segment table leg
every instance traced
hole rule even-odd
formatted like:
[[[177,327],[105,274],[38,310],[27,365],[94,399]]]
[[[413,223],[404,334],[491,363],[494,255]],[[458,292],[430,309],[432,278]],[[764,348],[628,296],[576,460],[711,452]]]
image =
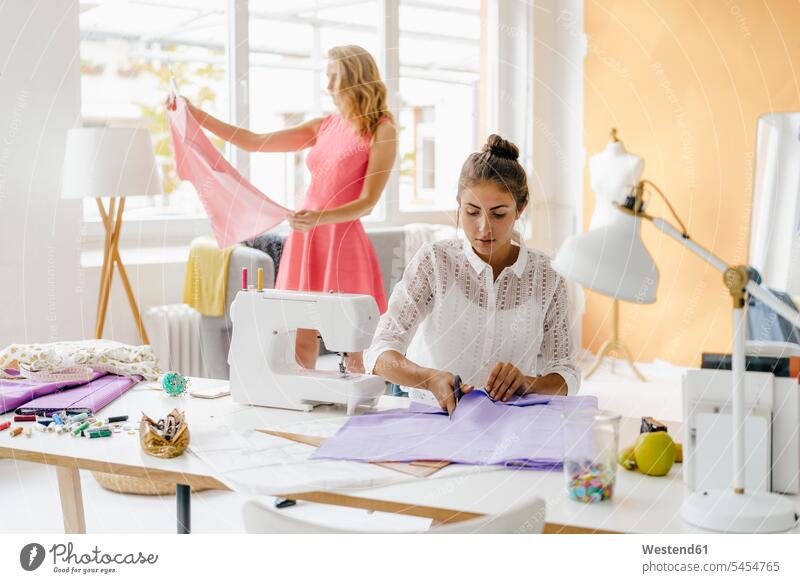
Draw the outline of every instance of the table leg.
[[[67,467],[56,467],[60,498],[61,502],[64,525],[64,530],[66,534],[86,534],[86,529],[79,469]]]
[[[190,505],[191,499],[191,487],[183,484],[176,484],[177,515],[177,534],[190,534],[191,530],[191,509]]]

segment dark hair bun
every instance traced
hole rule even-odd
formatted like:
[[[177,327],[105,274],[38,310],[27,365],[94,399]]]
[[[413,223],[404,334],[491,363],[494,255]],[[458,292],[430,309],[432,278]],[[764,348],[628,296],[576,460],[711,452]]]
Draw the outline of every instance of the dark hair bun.
[[[519,157],[519,148],[513,143],[496,134],[491,134],[488,138],[482,149],[484,153],[488,152],[492,155],[511,160],[517,160]]]

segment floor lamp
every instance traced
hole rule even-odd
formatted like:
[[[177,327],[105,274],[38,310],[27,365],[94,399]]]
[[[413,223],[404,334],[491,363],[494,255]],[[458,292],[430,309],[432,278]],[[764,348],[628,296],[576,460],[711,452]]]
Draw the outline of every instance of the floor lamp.
[[[685,521],[697,527],[716,531],[746,533],[786,531],[794,527],[797,521],[794,505],[781,495],[770,492],[745,492],[745,415],[744,394],[746,325],[744,311],[749,294],[754,296],[795,326],[800,326],[800,314],[776,298],[752,279],[752,270],[746,265],[730,266],[693,241],[665,196],[651,181],[644,180],[639,182],[624,204],[615,206],[620,211],[609,225],[568,239],[559,251],[553,265],[562,275],[592,287],[592,278],[596,276],[608,295],[631,301],[654,301],[658,278],[658,270],[642,242],[639,230],[642,219],[649,221],[658,229],[691,250],[723,274],[723,281],[731,296],[733,333],[732,373],[733,465],[732,487],[725,489],[693,492],[684,499],[681,514]],[[645,213],[644,193],[648,186],[662,197],[681,228],[677,229],[668,222]]]
[[[68,131],[62,178],[61,197],[67,199],[94,197],[105,230],[104,251],[98,298],[95,337],[102,338],[115,267],[119,273],[142,343],[150,344],[127,273],[121,259],[118,247],[122,226],[122,221],[126,197],[159,194],[161,190],[150,133],[147,129],[139,128],[73,128]],[[102,197],[109,197],[108,208],[103,205]]]

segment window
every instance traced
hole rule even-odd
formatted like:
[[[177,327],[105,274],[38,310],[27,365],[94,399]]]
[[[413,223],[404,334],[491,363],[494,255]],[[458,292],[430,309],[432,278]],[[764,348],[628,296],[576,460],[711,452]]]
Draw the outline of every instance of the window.
[[[480,0],[436,0],[423,3],[401,0],[399,17],[400,37],[399,55],[400,61],[399,97],[400,163],[399,209],[401,213],[452,210],[457,206],[455,198],[458,176],[465,157],[476,149],[478,95],[480,76]]]
[[[326,67],[328,48],[342,44],[358,44],[376,56],[379,49],[376,30],[377,0],[344,2],[337,0],[314,0],[299,2],[290,9],[272,0],[249,0],[250,77],[249,82],[250,128],[259,132],[273,131],[332,113],[335,107],[326,90],[327,84]],[[298,152],[250,154],[250,177],[254,185],[278,202],[290,208],[300,208],[310,179],[305,161],[308,150]],[[381,213],[373,212],[373,219]]]
[[[181,93],[217,117],[265,133],[333,112],[325,71],[328,49],[339,44],[359,44],[372,53],[396,92],[395,101],[399,140],[398,169],[381,204],[366,220],[396,224],[409,221],[441,219],[454,208],[458,174],[466,156],[477,149],[479,95],[486,95],[481,86],[481,3],[494,0],[302,0],[289,4],[266,0],[81,0],[81,60],[84,124],[145,125],[151,129],[163,180],[164,195],[128,200],[125,221],[153,218],[206,217],[192,186],[177,179],[163,107],[171,73],[177,77]],[[300,207],[310,179],[305,162],[307,151],[292,153],[251,153],[246,165],[237,162],[257,188],[291,209]],[[231,39],[229,21],[247,22],[247,31]],[[248,65],[243,72],[228,65],[245,50]],[[85,217],[98,219],[95,205],[86,201]],[[217,146],[230,155],[231,147],[211,135]],[[398,38],[399,47],[387,47],[389,38]],[[235,71],[237,84],[229,83],[228,71]],[[236,95],[228,95],[234,85]]]
[[[171,216],[204,217],[205,213],[191,184],[182,182],[177,178],[163,103],[170,89],[170,75],[174,75],[181,92],[193,102],[216,116],[227,119],[228,101],[225,60],[226,18],[226,0],[131,0],[120,2],[82,2],[80,19],[81,35],[80,57],[83,125],[106,125],[114,127],[146,126],[151,130],[158,164],[162,175],[163,195],[152,197],[131,197],[126,202],[126,220]],[[87,200],[84,205],[84,218],[100,220],[95,201]],[[226,145],[219,139],[214,142],[222,149]]]

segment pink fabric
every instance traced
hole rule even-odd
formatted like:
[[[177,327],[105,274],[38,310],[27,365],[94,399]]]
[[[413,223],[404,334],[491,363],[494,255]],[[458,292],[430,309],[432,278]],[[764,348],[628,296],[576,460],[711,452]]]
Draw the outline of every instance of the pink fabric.
[[[275,285],[276,289],[310,291],[332,291],[373,295],[381,313],[386,312],[387,304],[383,282],[377,256],[360,220],[348,222],[318,226],[306,233],[292,231],[286,241],[281,257],[281,265]],[[303,210],[323,210],[337,207],[360,198],[369,159],[372,136],[358,135],[349,123],[338,114],[326,117],[318,131],[315,143],[307,157],[307,164],[312,176]]]
[[[193,184],[210,220],[218,245],[222,248],[257,236],[275,227],[285,219],[288,210],[270,199],[251,184],[227,161],[206,136],[197,121],[189,112],[183,97],[177,97],[175,110],[167,110],[178,175],[182,179],[187,180]]]

